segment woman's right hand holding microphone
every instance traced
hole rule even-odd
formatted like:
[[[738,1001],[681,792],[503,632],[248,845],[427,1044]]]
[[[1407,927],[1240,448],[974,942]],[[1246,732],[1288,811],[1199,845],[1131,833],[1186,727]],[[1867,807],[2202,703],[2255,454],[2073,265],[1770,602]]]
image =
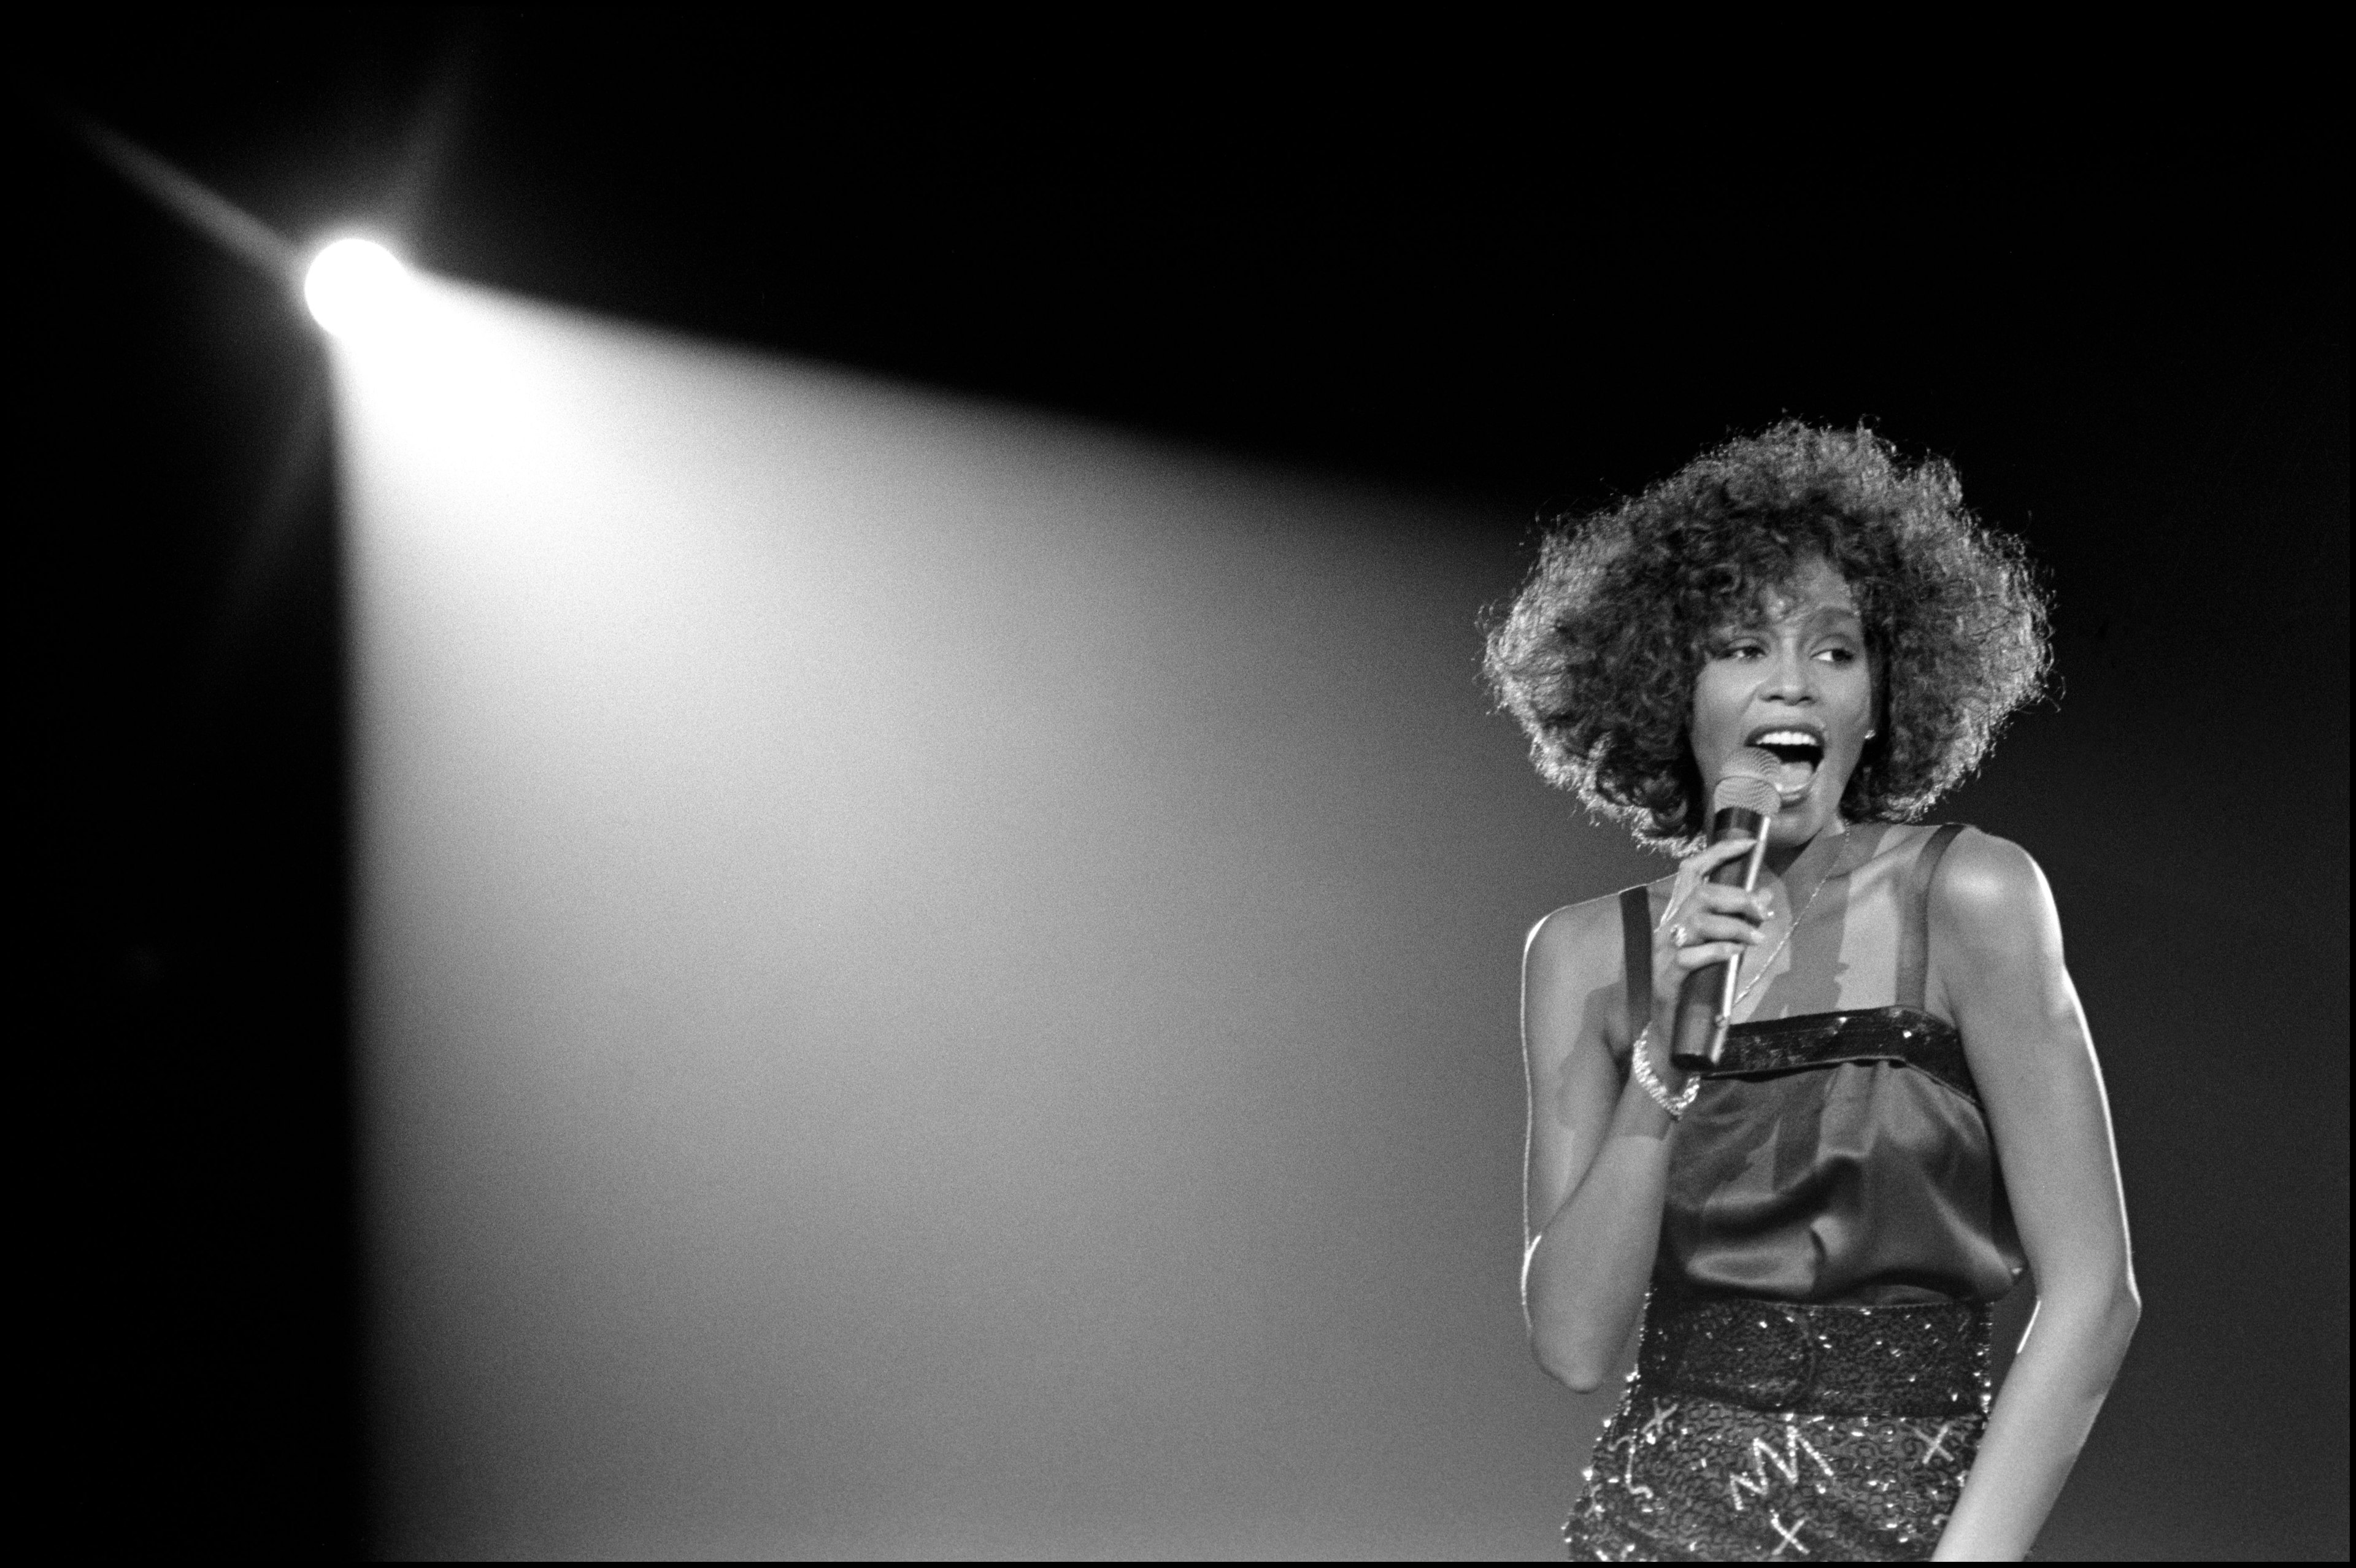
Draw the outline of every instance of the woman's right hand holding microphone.
[[[1668,904],[1653,934],[1653,1013],[1647,1039],[1642,1043],[1656,1073],[1672,1092],[1682,1087],[1685,1075],[1669,1065],[1678,999],[1687,976],[1697,970],[1734,960],[1764,940],[1764,926],[1772,911],[1773,893],[1764,887],[1755,891],[1707,880],[1711,870],[1749,854],[1754,840],[1739,835],[1709,845],[1681,861]]]

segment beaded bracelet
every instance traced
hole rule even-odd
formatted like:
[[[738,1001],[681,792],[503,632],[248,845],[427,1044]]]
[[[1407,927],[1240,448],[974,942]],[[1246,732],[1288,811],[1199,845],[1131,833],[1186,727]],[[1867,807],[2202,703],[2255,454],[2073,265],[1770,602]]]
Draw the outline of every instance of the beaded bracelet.
[[[1632,1070],[1638,1083],[1651,1099],[1674,1120],[1681,1118],[1697,1094],[1701,1081],[1698,1076],[1689,1077],[1683,1090],[1674,1096],[1668,1093],[1649,1059],[1649,1038],[1651,1030],[1649,1023],[1636,1038],[1632,1054]]]

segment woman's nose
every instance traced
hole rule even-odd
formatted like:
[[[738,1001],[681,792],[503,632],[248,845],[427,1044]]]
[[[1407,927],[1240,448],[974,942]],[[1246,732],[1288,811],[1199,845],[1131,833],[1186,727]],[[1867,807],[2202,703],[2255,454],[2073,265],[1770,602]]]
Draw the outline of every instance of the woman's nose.
[[[1761,696],[1793,702],[1810,701],[1815,697],[1812,663],[1787,651],[1775,656],[1761,690]]]

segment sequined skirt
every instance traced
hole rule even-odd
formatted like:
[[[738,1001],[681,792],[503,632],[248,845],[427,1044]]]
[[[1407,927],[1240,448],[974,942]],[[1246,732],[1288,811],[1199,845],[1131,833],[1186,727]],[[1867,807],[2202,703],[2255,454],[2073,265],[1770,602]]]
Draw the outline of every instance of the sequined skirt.
[[[1636,1375],[1599,1442],[1565,1535],[1573,1559],[1601,1561],[1902,1561],[1928,1559],[1960,1493],[1981,1435],[1988,1396],[1989,1308],[1978,1303],[1867,1307],[1800,1305],[1740,1298],[1656,1297],[1648,1305]]]

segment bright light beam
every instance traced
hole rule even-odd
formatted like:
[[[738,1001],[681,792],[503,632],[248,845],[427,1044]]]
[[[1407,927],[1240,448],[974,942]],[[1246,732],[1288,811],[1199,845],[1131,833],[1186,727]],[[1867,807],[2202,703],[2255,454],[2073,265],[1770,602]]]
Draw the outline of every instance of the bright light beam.
[[[328,243],[315,257],[306,272],[303,293],[310,310],[322,327],[339,337],[357,338],[381,333],[405,317],[412,303],[411,279],[406,267],[382,245],[365,239],[348,238]]]
[[[387,1556],[741,1558],[1506,1556],[1547,1535],[1557,1456],[1612,1396],[1566,1412],[1529,1365],[1511,1294],[1523,1087],[1513,1031],[1516,912],[1651,874],[1642,856],[1552,804],[1468,680],[1473,606],[1500,591],[1490,523],[1413,499],[1316,482],[1001,407],[890,387],[499,296],[419,272],[412,320],[389,340],[334,341],[354,645],[356,1010],[369,1288],[371,1491]]]

